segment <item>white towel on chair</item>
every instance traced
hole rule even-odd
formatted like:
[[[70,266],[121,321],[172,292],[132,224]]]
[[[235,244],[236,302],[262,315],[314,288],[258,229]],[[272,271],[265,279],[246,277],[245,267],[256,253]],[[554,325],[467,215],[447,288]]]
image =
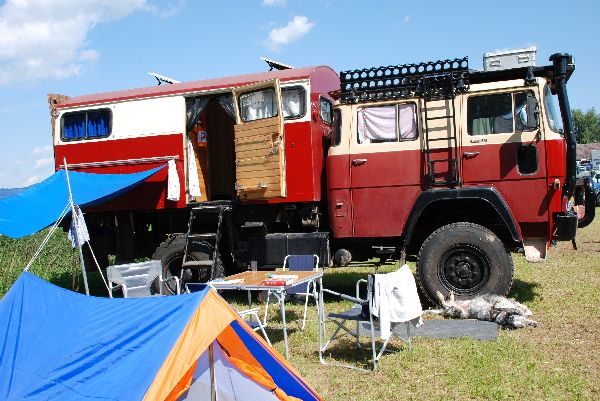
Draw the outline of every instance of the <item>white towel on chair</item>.
[[[374,282],[373,307],[373,315],[379,318],[380,330],[381,339],[389,338],[391,331],[391,323],[397,323],[410,321],[417,327],[422,324],[422,308],[417,291],[416,283],[408,265],[402,265],[398,271],[385,274],[376,274]]]

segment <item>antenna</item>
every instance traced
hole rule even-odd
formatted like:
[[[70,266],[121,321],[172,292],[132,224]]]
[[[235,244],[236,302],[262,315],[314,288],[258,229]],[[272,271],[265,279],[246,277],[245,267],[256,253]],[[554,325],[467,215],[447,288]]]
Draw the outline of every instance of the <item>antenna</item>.
[[[274,69],[277,70],[293,69],[295,67],[288,65],[263,57],[260,57],[260,59],[266,62],[270,68],[270,71]]]
[[[158,85],[160,85],[164,82],[165,83],[171,84],[180,83],[180,81],[155,73],[151,72],[147,73],[157,79],[158,83]]]

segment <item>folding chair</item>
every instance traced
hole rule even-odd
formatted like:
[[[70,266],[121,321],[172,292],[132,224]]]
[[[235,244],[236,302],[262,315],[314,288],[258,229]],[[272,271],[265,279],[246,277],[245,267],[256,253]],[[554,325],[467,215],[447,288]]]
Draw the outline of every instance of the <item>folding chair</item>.
[[[259,312],[260,308],[253,308],[247,310],[239,311],[235,310],[241,318],[255,331],[261,331],[264,338],[269,345],[272,345],[266,333],[265,328],[261,321],[259,317]],[[204,290],[208,286],[212,286],[207,283],[187,283],[185,286],[187,293],[196,292]]]
[[[160,261],[156,260],[150,260],[150,261],[109,266],[107,269],[107,273],[109,289],[109,295],[112,299],[114,290],[121,288],[123,293],[124,298],[136,298],[162,295],[162,284],[170,280],[174,280],[177,294],[180,294],[180,285],[178,277],[173,276],[163,281],[162,272],[162,265]],[[152,284],[158,277],[158,282],[159,294],[152,294]]]
[[[313,271],[318,270],[319,262],[319,257],[316,255],[287,255],[284,259],[283,270],[296,271]],[[303,319],[301,330],[304,330],[306,321],[308,302],[309,297],[313,298],[318,303],[318,296],[315,283],[311,281],[311,282],[300,284],[292,287],[286,290],[287,295],[304,296],[305,300]],[[263,324],[266,325],[267,316],[271,291],[267,291],[267,296],[264,319]]]
[[[337,327],[326,343],[322,347],[320,343],[319,357],[322,364],[338,366],[363,371],[367,370],[354,366],[337,363],[326,362],[323,357],[323,353],[327,350],[334,340],[345,335],[350,335],[355,338],[357,347],[360,348],[360,339],[361,331],[368,330],[371,339],[371,343],[373,370],[377,369],[377,364],[386,348],[391,337],[395,336],[406,343],[410,351],[411,347],[410,321],[402,322],[392,322],[389,336],[384,342],[379,351],[376,349],[377,332],[380,332],[380,323],[378,318],[374,316],[374,289],[375,275],[370,273],[367,280],[362,279],[357,281],[356,286],[356,297],[351,296],[326,289],[322,291],[355,303],[354,307],[344,312],[327,314],[328,321],[334,323]],[[367,283],[367,299],[360,298],[360,285]],[[406,330],[406,339],[399,335],[399,327],[404,323]],[[350,323],[357,325],[352,328],[347,327]]]

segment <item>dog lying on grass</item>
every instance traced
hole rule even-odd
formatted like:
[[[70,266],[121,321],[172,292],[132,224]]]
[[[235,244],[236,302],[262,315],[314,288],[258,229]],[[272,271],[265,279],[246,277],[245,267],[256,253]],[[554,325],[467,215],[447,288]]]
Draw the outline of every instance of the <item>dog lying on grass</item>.
[[[451,318],[468,319],[475,319],[494,322],[504,327],[511,329],[521,328],[529,326],[537,327],[537,322],[528,318],[533,313],[524,305],[511,299],[501,296],[488,294],[468,300],[455,300],[451,291],[449,298],[445,299],[441,292],[436,292],[443,308],[441,312],[442,316]]]

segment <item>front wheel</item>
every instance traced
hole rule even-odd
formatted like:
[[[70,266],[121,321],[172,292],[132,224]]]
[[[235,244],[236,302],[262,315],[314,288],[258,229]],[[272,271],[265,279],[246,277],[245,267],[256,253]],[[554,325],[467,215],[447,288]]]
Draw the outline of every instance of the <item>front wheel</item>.
[[[429,300],[435,304],[440,302],[436,295],[438,291],[447,297],[450,292],[455,293],[455,298],[466,299],[489,293],[501,295],[507,295],[512,285],[514,267],[511,255],[507,251],[500,239],[492,232],[484,227],[471,223],[461,222],[446,225],[433,232],[425,241],[420,249],[417,267],[417,273],[419,284]]]

